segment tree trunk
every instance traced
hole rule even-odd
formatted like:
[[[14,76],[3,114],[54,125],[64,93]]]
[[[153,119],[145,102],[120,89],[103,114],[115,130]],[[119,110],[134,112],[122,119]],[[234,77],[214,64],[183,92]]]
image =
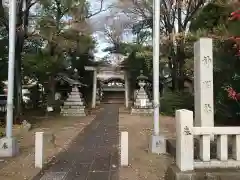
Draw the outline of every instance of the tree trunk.
[[[184,45],[183,40],[180,40],[180,42],[178,42],[177,54],[178,62],[178,90],[180,91],[184,90],[184,70],[185,58],[184,47],[183,47]]]
[[[24,40],[24,33],[22,30],[18,30],[16,35],[15,56],[15,77],[14,81],[15,97],[15,106],[14,104],[15,110],[15,115],[16,119],[20,119],[20,118],[22,114],[22,76],[21,72],[22,64],[22,56],[21,54],[23,50]]]
[[[52,106],[54,109],[55,105],[55,80],[53,76],[49,76],[48,84],[47,99],[47,106]]]
[[[28,21],[29,13],[29,9],[31,1],[26,1],[26,5],[27,9],[23,11],[23,0],[21,0],[18,5],[16,10],[17,12],[16,32],[16,36],[15,53],[15,76],[14,80],[15,90],[15,99],[14,103],[15,109],[15,119],[17,119],[19,120],[22,114],[22,73],[22,54],[23,50],[24,42],[28,28]]]
[[[177,42],[177,50],[176,54],[178,65],[177,73],[178,75],[178,90],[180,91],[184,89],[184,66],[185,62],[184,49],[184,29],[182,25],[182,1],[178,1],[177,18],[178,16],[178,32],[180,36],[180,38]]]
[[[171,51],[171,57],[169,57],[169,59],[168,63],[169,67],[171,70],[172,86],[172,91],[175,91],[176,89],[177,72],[177,62],[176,55],[174,51],[174,44],[172,44]]]
[[[19,69],[20,63],[19,59],[16,58],[15,63],[15,71],[14,88],[14,103],[15,111],[14,109],[15,115],[15,119],[18,119],[19,120],[22,114],[22,90],[21,75],[21,71]],[[21,123],[19,122],[14,122],[17,123]]]

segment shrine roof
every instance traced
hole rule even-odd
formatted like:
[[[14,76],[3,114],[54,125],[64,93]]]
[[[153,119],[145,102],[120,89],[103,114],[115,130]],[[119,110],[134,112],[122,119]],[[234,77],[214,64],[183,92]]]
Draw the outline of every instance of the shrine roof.
[[[55,79],[58,80],[62,80],[66,82],[71,85],[73,85],[76,84],[74,85],[86,86],[86,85],[82,83],[78,80],[75,80],[69,77],[67,74],[63,73],[58,73]]]

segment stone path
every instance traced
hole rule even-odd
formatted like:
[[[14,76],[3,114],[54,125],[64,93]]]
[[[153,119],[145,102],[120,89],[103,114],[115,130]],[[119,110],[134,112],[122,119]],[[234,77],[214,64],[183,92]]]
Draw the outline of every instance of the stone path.
[[[118,180],[118,152],[117,148],[119,143],[118,128],[118,106],[111,104],[107,104],[102,111],[97,114],[96,118],[89,126],[85,128],[84,133],[79,135],[70,146],[67,150],[58,155],[52,162],[49,167],[36,177],[32,180],[96,180]]]

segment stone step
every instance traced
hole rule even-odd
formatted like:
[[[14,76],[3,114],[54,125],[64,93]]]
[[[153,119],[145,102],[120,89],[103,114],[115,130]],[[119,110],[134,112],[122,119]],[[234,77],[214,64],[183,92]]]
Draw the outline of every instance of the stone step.
[[[151,108],[132,108],[131,111],[132,116],[134,114],[151,115],[152,115],[154,110]]]
[[[64,102],[83,102],[83,99],[79,98],[69,98]]]
[[[139,99],[144,98],[148,98],[148,95],[138,95],[135,97]]]
[[[142,102],[141,101],[138,101],[134,102],[134,105],[141,106]],[[152,102],[146,102],[146,106],[152,106]]]
[[[59,112],[64,113],[85,113],[85,110],[64,110],[66,111],[63,110]]]
[[[71,94],[67,97],[70,98],[82,98],[82,96],[78,94],[75,95]]]
[[[139,103],[143,101],[141,100],[145,100],[147,103],[151,101],[148,99],[144,99],[146,98],[142,99],[136,99],[136,102],[140,102]]]
[[[76,92],[72,92],[69,94],[77,95],[81,94],[81,93],[74,91]]]
[[[140,92],[136,95],[138,96],[142,95],[146,95],[148,94],[144,92]]]
[[[61,113],[62,116],[75,117],[82,117],[87,115],[84,113]]]
[[[64,101],[64,106],[73,106],[71,105],[75,106],[79,106],[77,105],[83,106],[84,104],[84,102],[70,102],[66,101],[65,103]]]
[[[121,101],[123,100],[104,100],[100,102],[103,103],[107,103],[105,104],[109,103],[112,104],[110,103],[115,104],[113,103],[118,104],[124,104],[125,102],[125,100]]]
[[[77,112],[75,113],[84,112],[86,111],[83,109],[62,109],[61,112],[71,113],[74,112],[74,113]]]
[[[63,109],[83,109],[86,107],[82,105],[66,105],[61,107]]]

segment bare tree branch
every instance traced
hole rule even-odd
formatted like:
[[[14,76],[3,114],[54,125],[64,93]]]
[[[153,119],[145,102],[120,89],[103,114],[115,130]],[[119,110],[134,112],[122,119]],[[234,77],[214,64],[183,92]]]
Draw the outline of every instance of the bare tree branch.
[[[199,9],[201,7],[205,4],[206,0],[198,0],[197,2],[195,1],[196,3],[194,7],[191,8],[193,9],[190,8],[191,4],[188,5],[188,8],[186,17],[184,23],[183,22],[183,26],[185,29],[188,23],[193,17]],[[190,3],[192,3],[192,0],[190,0],[189,4]]]
[[[34,6],[38,1],[39,0],[36,0],[32,2],[31,1],[33,0],[29,0],[26,2],[27,6],[27,7],[25,11],[29,11],[33,5]]]
[[[100,5],[100,9],[97,11],[86,16],[87,20],[88,19],[99,14],[108,10],[109,10],[110,7],[109,7],[105,9],[103,9],[104,0],[101,0]]]

